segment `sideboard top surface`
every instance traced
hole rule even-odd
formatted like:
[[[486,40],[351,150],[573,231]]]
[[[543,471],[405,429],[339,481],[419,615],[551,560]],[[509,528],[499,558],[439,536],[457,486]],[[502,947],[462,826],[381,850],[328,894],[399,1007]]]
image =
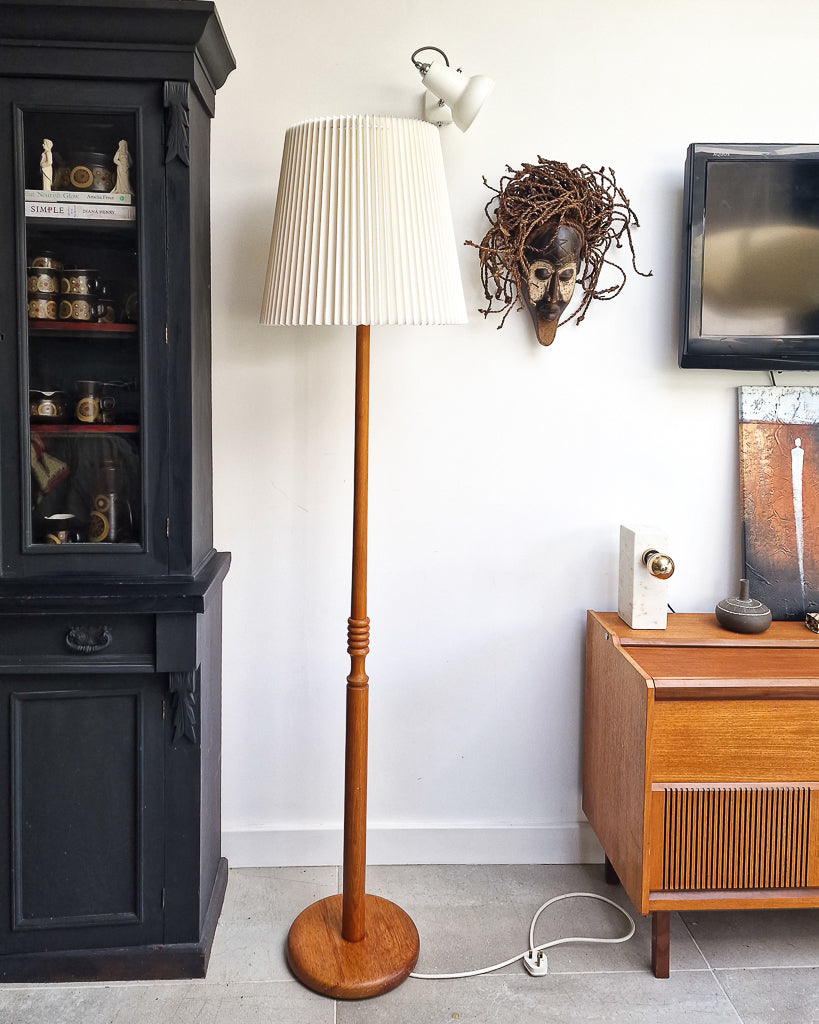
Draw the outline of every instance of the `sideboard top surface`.
[[[622,647],[665,646],[766,648],[789,647],[819,649],[819,634],[815,634],[800,621],[776,621],[763,633],[754,635],[733,633],[722,628],[712,613],[673,613],[668,615],[668,625],[666,629],[632,629],[614,612],[589,612],[590,616],[599,622],[607,632],[613,636]]]
[[[819,699],[819,637],[799,622],[774,622],[765,633],[753,635],[732,633],[720,627],[713,616],[705,614],[669,614],[667,630],[633,630],[614,613],[589,612],[590,623],[597,622],[597,644],[605,637],[640,674],[656,699],[793,698]]]

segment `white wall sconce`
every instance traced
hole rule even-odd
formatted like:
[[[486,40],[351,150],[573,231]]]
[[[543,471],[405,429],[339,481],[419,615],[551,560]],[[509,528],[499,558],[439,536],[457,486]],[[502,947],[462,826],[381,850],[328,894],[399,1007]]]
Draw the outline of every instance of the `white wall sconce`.
[[[423,46],[412,53],[411,60],[421,74],[424,87],[428,91],[424,98],[424,119],[439,126],[454,122],[459,129],[465,132],[471,125],[494,86],[494,80],[484,75],[464,76],[460,68],[451,69],[446,53],[434,46]],[[442,55],[443,63],[436,59],[427,64],[416,59],[418,54],[430,50]]]

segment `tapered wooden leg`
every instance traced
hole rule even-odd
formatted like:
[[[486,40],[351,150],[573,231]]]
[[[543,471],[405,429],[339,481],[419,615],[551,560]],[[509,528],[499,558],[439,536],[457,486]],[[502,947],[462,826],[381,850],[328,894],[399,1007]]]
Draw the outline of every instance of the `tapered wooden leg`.
[[[620,881],[616,871],[608,857],[609,856],[605,856],[604,869],[604,876],[607,883],[611,885],[618,885]]]
[[[368,416],[369,406],[369,326],[358,326],[356,332],[355,447],[351,615],[348,621],[348,652],[352,664],[347,680],[344,828],[343,894],[319,901],[302,912],[290,928],[287,944],[288,963],[296,976],[311,989],[334,998],[355,999],[381,994],[397,986],[411,973],[419,955],[419,938],[414,923],[402,909],[382,898],[365,893],[367,809],[368,682],[364,661],[369,650],[369,619],[367,615]]]
[[[670,964],[670,911],[655,911],[651,913],[652,925],[652,966],[655,977],[665,979],[669,978]]]

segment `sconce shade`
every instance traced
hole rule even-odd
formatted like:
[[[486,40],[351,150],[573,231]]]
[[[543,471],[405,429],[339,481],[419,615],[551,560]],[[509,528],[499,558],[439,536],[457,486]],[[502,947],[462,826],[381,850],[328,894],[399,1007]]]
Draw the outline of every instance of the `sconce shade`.
[[[438,131],[433,125],[418,120],[368,115],[353,115],[319,119],[294,125],[286,134],[260,322],[271,325],[385,325],[466,323],[467,319]]]
[[[423,78],[423,86],[440,99],[451,109],[453,121],[461,131],[467,131],[494,87],[494,80],[484,75],[466,76],[445,64],[435,61],[430,64]]]

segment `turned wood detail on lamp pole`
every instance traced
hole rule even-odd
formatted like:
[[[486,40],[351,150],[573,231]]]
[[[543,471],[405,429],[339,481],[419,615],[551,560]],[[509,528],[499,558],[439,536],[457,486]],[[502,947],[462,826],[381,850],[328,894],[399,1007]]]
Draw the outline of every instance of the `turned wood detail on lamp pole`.
[[[355,453],[351,606],[348,622],[348,652],[352,663],[347,679],[344,818],[343,891],[308,906],[292,923],[287,942],[287,959],[294,974],[312,990],[337,998],[363,998],[391,990],[410,974],[417,960],[420,944],[414,923],[401,908],[381,897],[366,893],[367,771],[369,682],[365,668],[370,632],[367,611],[367,555],[370,325],[459,324],[467,321],[437,128],[420,121],[363,114],[303,122],[286,133],[261,322],[281,326],[356,325]]]

